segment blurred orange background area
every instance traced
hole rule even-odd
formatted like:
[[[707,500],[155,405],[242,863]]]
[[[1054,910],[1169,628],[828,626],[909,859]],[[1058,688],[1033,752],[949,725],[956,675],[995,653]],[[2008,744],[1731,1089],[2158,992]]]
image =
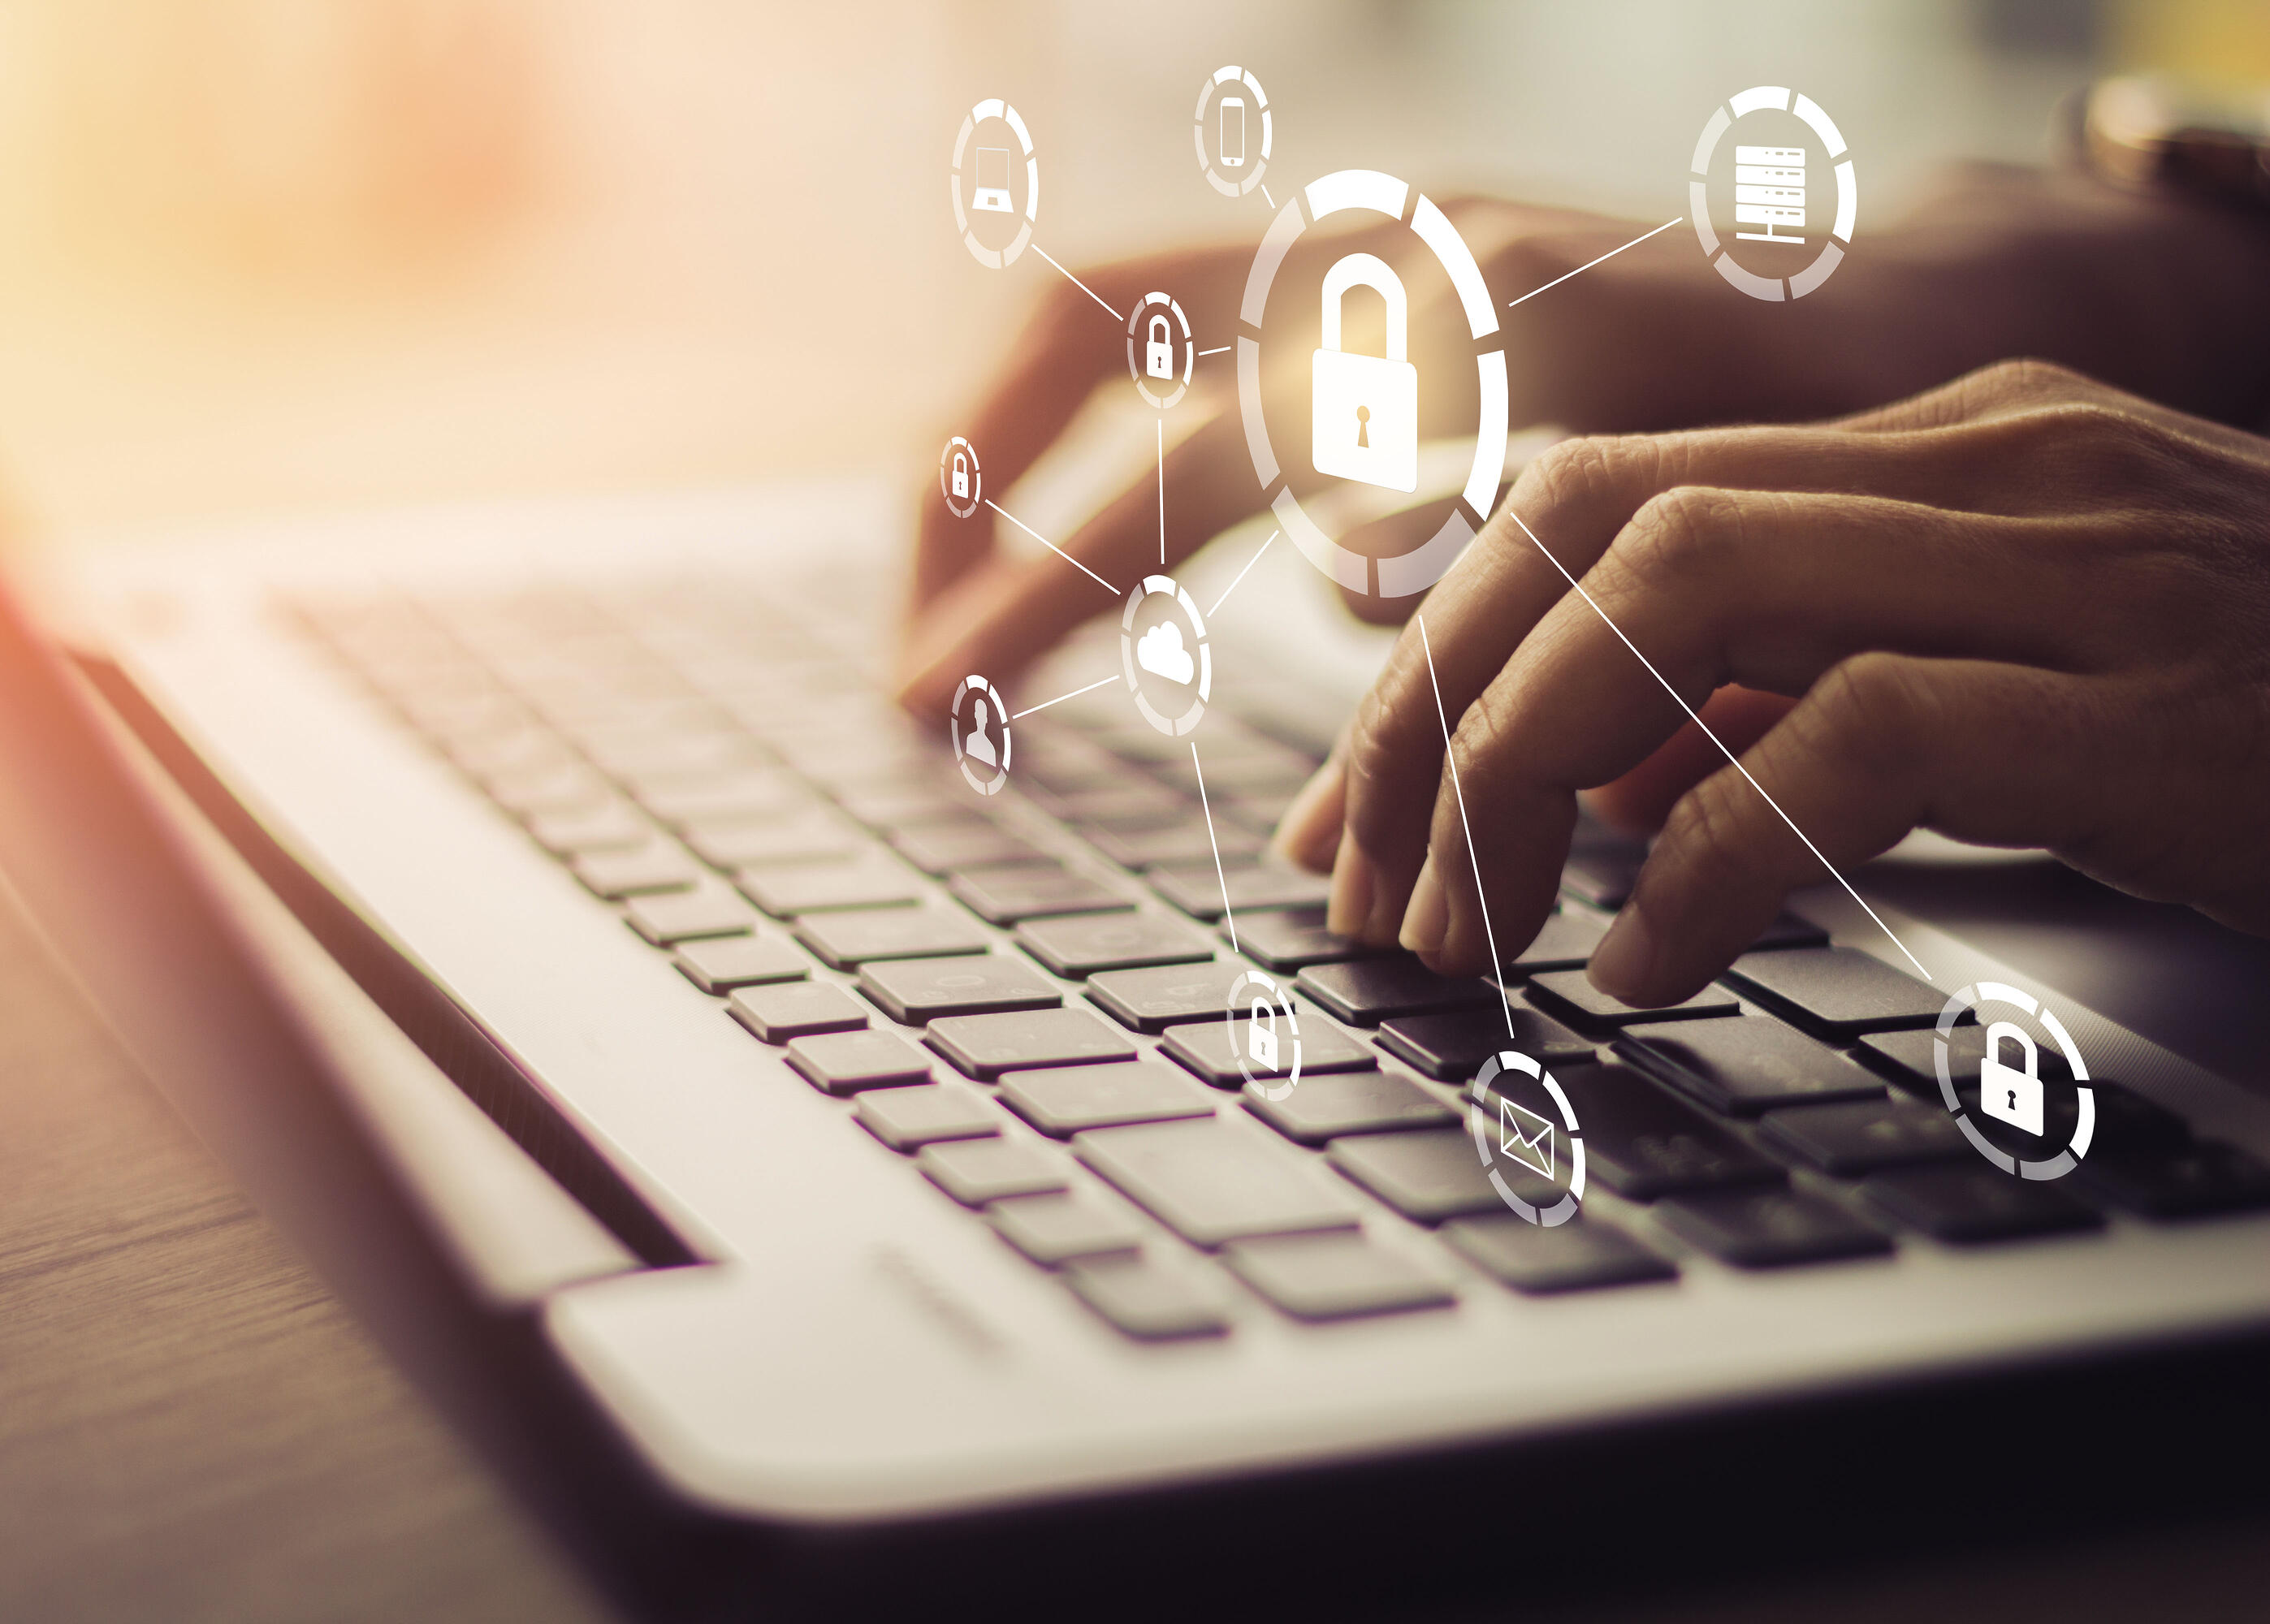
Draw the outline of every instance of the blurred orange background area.
[[[978,267],[957,241],[945,180],[961,116],[981,97],[1006,96],[1027,115],[1043,168],[1038,245],[1067,265],[1192,239],[1257,241],[1269,205],[1214,192],[1194,163],[1189,121],[1199,83],[1225,62],[1250,66],[1268,89],[1283,189],[1341,166],[1382,167],[1438,190],[1473,185],[1659,220],[1679,211],[1695,128],[1733,88],[1791,83],[1834,108],[1862,164],[1865,231],[1953,158],[2042,161],[2057,100],[2094,74],[2142,65],[2270,77],[2270,21],[2242,0],[1857,0],[1852,4],[1316,3],[793,6],[665,0],[19,0],[0,17],[0,471],[33,530],[70,536],[226,513],[865,472],[919,482],[959,400],[1005,356],[1050,267],[1029,254],[1003,272]]]

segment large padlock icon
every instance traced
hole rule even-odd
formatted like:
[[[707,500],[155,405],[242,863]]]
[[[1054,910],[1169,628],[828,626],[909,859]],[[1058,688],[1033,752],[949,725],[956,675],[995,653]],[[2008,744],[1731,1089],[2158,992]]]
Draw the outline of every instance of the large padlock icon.
[[[1248,1053],[1253,1064],[1263,1070],[1272,1072],[1278,1068],[1278,1045],[1275,1029],[1275,1012],[1265,997],[1257,994],[1252,998],[1249,1020]]]
[[[1146,347],[1146,372],[1151,378],[1171,381],[1174,375],[1174,358],[1168,323],[1164,315],[1154,315],[1150,318]]]
[[[964,453],[957,451],[953,457],[951,477],[951,486],[953,497],[959,500],[967,500],[969,495],[969,486],[968,459]]]
[[[1980,1072],[1981,1108],[1986,1115],[2035,1136],[2044,1132],[2044,1090],[2038,1070],[2038,1051],[2032,1035],[2013,1022],[1995,1022],[1987,1028],[1985,1052]],[[2014,1042],[2022,1049],[2022,1065],[2014,1066],[2001,1058],[2006,1041]]]
[[[1322,347],[1314,352],[1312,373],[1312,461],[1317,472],[1409,493],[1416,489],[1417,368],[1407,361],[1407,297],[1400,280],[1383,260],[1367,252],[1346,255],[1327,271],[1322,287]],[[1341,350],[1342,304],[1347,290],[1355,285],[1371,286],[1382,293],[1386,304],[1385,358],[1346,352]]]

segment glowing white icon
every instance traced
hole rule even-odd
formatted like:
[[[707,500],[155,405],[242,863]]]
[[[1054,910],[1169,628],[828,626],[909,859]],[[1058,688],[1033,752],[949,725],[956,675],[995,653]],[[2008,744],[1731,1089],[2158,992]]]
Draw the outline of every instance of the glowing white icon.
[[[1735,217],[1738,223],[1766,227],[1764,231],[1736,231],[1737,240],[1801,244],[1806,219],[1806,148],[1736,145]],[[1776,234],[1776,226],[1793,228],[1798,234]]]
[[[971,727],[965,744],[965,754],[987,767],[998,766],[998,753],[987,733],[990,713],[983,696],[976,699]]]
[[[1009,151],[1005,148],[979,146],[977,150],[976,186],[972,205],[976,211],[1014,212],[1009,186]]]
[[[1220,101],[1220,161],[1225,167],[1242,167],[1245,160],[1245,102],[1241,96],[1224,96]]]
[[[1181,686],[1188,686],[1194,679],[1194,659],[1184,645],[1180,626],[1173,620],[1165,620],[1155,624],[1141,634],[1137,643],[1136,662],[1140,668]]]
[[[1999,1021],[1989,1025],[1980,1078],[1980,1109],[1984,1114],[2031,1135],[2042,1135],[2044,1123],[2044,1099],[2036,1045],[2031,1035],[2014,1022]],[[2020,1064],[2014,1066],[2001,1058],[2006,1041],[2017,1046],[2023,1055]]]
[[[956,451],[953,455],[951,476],[951,487],[953,497],[958,500],[967,500],[969,495],[968,461],[966,452]]]
[[[1168,322],[1165,315],[1154,315],[1148,319],[1146,349],[1146,373],[1153,379],[1170,381],[1174,378],[1174,350]]]
[[[972,790],[983,796],[994,796],[1006,785],[1012,753],[1011,712],[1000,695],[984,678],[972,674],[959,686],[949,709],[949,732],[959,770]],[[1000,733],[998,745],[991,730],[998,725]],[[961,719],[967,708],[970,718],[966,728]]]
[[[1500,1095],[1500,1152],[1550,1181],[1554,1174],[1554,1124],[1551,1119],[1518,1105],[1510,1098]]]
[[[1278,1042],[1276,1029],[1276,1012],[1266,997],[1257,991],[1251,998],[1248,1028],[1248,1054],[1255,1066],[1267,1072],[1274,1072],[1278,1067]]]
[[[1407,360],[1407,295],[1398,278],[1383,260],[1366,252],[1345,256],[1327,271],[1322,288],[1322,346],[1312,354],[1312,461],[1317,473],[1410,493],[1417,486],[1417,371]],[[1374,287],[1386,301],[1385,358],[1346,352],[1341,349],[1342,305],[1348,288],[1359,285]]]

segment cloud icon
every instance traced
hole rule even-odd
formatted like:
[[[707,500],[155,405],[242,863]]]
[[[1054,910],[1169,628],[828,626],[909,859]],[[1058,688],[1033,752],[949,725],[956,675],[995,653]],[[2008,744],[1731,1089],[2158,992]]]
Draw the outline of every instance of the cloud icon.
[[[1153,626],[1141,635],[1136,647],[1136,662],[1141,669],[1161,676],[1176,684],[1187,686],[1193,680],[1195,667],[1191,654],[1184,648],[1180,626],[1170,619]]]

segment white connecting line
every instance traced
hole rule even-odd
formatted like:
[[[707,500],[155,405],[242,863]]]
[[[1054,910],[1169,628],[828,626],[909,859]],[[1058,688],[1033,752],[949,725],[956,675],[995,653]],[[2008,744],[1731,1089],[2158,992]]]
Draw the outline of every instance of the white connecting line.
[[[1197,355],[1201,358],[1215,354],[1229,352],[1234,346],[1225,345],[1213,348],[1198,351]]]
[[[1194,738],[1191,745],[1194,773],[1206,823],[1224,908],[1224,918],[1228,930],[1230,945],[1234,953],[1239,951],[1234,917],[1227,889],[1226,879],[1219,851],[1196,745]]]
[[[1682,215],[1607,253],[1509,302],[1509,308],[1516,306],[1626,250],[1680,223],[1685,219]]]
[[[1509,506],[1502,510],[1512,517],[1539,551],[1607,627],[1656,679],[1757,792],[1804,845],[1903,954],[1927,983],[1933,980],[1927,969],[1849,882],[1825,857],[1777,802],[1767,793],[1733,753],[1702,719],[1699,714],[1606,614],[1576,577],[1543,545],[1517,514]]]
[[[1451,744],[1451,738],[1431,653],[1431,643],[1421,615],[1414,614],[1413,619],[1419,627],[1445,747],[1445,756],[1473,869],[1492,962],[1493,978],[1497,983],[1510,1041],[1518,1042],[1510,1007],[1510,997],[1504,986],[1502,973],[1480,871],[1478,854],[1473,839]]]
[[[986,506],[1027,534],[1095,581],[1116,597],[1119,590],[1094,572],[999,507],[990,499],[984,499]]]
[[[1124,318],[1081,280],[1072,273],[1035,242],[1031,244],[1035,252],[1057,269],[1116,320],[1124,322]]]
[[[1281,534],[1281,530],[1272,530],[1272,534],[1225,590],[1214,604],[1207,612],[1207,619],[1211,620],[1233,592],[1273,542]]]
[[[1163,415],[1155,419],[1156,436],[1158,449],[1158,501],[1160,565],[1162,572],[1167,566],[1163,483]]]
[[[1073,691],[1013,713],[1010,719],[1013,721],[1121,679],[1116,674]]]

